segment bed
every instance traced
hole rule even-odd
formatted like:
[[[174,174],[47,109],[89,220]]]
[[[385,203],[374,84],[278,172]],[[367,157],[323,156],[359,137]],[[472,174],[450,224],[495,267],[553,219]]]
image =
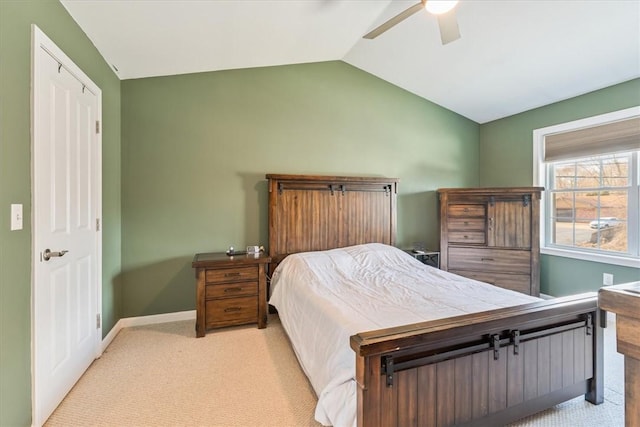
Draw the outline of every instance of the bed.
[[[603,402],[602,335],[596,293],[544,301],[428,267],[392,246],[395,242],[397,180],[382,178],[310,176],[306,175],[269,175],[269,251],[273,260],[270,304],[275,306],[302,367],[319,397],[315,419],[328,426],[399,426],[502,425],[580,395],[595,404]]]

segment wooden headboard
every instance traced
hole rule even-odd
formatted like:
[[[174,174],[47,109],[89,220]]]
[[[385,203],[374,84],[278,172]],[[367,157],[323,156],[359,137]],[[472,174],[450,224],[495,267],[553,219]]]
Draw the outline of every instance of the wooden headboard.
[[[269,188],[269,253],[276,264],[288,254],[300,252],[322,250],[374,242],[394,245],[396,238],[396,204],[398,179],[373,177],[348,177],[305,175],[288,175],[268,174]]]

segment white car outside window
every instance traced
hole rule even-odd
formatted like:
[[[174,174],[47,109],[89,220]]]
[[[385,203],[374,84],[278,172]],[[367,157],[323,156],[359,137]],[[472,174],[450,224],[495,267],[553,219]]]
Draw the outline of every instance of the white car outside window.
[[[590,228],[594,229],[598,229],[611,227],[618,224],[619,222],[617,218],[613,217],[604,217],[597,220],[591,221],[590,224]]]

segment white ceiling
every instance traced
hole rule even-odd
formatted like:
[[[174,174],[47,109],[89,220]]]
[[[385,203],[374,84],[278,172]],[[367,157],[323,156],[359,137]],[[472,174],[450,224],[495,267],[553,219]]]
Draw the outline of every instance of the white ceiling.
[[[477,122],[484,123],[635,78],[640,77],[640,0],[461,0],[456,9],[461,35],[460,39],[444,46],[440,42],[436,18],[425,11],[419,12],[374,40],[361,39],[363,34],[420,0],[60,0],[121,79],[289,64],[341,60]]]

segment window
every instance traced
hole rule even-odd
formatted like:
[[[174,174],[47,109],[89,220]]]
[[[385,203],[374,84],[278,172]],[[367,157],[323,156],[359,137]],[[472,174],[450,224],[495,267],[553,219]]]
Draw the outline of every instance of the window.
[[[554,126],[534,131],[534,184],[545,187],[541,208],[541,252],[550,254],[640,268],[640,106],[630,109]]]

